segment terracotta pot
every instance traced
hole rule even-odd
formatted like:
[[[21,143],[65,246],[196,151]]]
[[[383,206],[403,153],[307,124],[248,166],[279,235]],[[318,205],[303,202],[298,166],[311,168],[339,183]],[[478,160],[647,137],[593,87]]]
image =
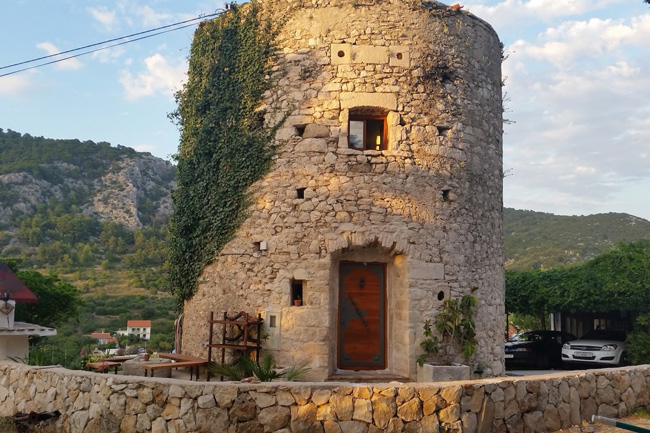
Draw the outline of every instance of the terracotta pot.
[[[295,306],[300,306],[302,305],[302,301],[299,299],[297,299],[293,301]]]
[[[150,355],[149,354],[145,354],[143,357],[144,361],[149,361],[150,357]]]

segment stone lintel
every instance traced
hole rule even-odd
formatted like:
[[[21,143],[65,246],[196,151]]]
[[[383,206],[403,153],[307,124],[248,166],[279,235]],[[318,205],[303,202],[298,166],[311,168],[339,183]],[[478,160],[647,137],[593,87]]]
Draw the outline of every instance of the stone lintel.
[[[394,93],[378,93],[356,92],[342,92],[340,98],[342,109],[348,109],[356,107],[378,107],[394,111],[397,109],[397,95]]]

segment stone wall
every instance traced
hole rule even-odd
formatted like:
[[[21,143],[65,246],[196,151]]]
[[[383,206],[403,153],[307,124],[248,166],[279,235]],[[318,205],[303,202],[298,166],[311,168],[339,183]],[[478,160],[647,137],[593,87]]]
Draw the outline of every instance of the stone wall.
[[[254,186],[252,204],[247,220],[199,279],[197,294],[184,307],[183,352],[204,357],[208,330],[205,320],[210,312],[275,314],[279,335],[266,343],[281,365],[309,364],[314,381],[336,373],[339,300],[339,264],[343,261],[384,263],[387,271],[386,310],[386,373],[414,378],[424,320],[432,318],[444,299],[461,297],[477,286],[479,302],[476,324],[479,344],[477,357],[489,375],[503,374],[504,283],[502,237],[502,141],[501,56],[498,37],[489,25],[465,11],[456,11],[438,2],[402,0],[308,1],[273,0],[260,2],[267,14],[281,16],[282,25],[274,58],[275,86],[263,97],[269,123],[289,115],[276,137],[278,152],[271,172]],[[381,110],[386,116],[388,142],[386,150],[361,150],[348,147],[348,119],[356,108]],[[291,301],[291,281],[303,283],[303,306],[294,308]],[[453,361],[463,361],[457,352],[449,354]],[[269,249],[259,250],[260,241]]]
[[[40,368],[0,362],[0,416],[11,416],[18,412],[41,412],[59,410],[58,431],[79,433],[128,432],[178,433],[193,432],[361,433],[390,432],[549,432],[576,425],[596,414],[613,418],[626,416],[631,409],[649,406],[650,366],[562,373],[521,378],[497,378],[463,382],[408,384],[362,384],[275,382],[266,384],[212,383],[91,373],[54,368]]]

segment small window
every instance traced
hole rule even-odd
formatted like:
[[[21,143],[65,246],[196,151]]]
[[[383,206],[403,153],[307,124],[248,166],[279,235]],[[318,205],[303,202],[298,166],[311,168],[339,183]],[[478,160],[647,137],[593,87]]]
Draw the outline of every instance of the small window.
[[[292,304],[296,306],[303,305],[303,280],[291,280],[291,294]]]
[[[306,188],[299,188],[296,190],[297,194],[297,198],[300,199],[304,199],[305,197],[304,195]]]
[[[387,135],[386,130],[386,120],[385,116],[372,116],[356,115],[350,114],[349,127],[349,147],[354,149],[365,150],[386,150]]]

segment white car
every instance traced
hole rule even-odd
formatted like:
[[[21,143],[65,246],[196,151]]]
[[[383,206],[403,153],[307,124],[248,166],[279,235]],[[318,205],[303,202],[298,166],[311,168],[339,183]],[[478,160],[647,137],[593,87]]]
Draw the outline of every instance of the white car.
[[[562,348],[562,360],[565,365],[575,365],[580,364],[585,365],[618,366],[625,364],[627,352],[626,333],[624,330],[614,329],[604,329],[600,330],[592,330],[579,339],[565,343]]]

